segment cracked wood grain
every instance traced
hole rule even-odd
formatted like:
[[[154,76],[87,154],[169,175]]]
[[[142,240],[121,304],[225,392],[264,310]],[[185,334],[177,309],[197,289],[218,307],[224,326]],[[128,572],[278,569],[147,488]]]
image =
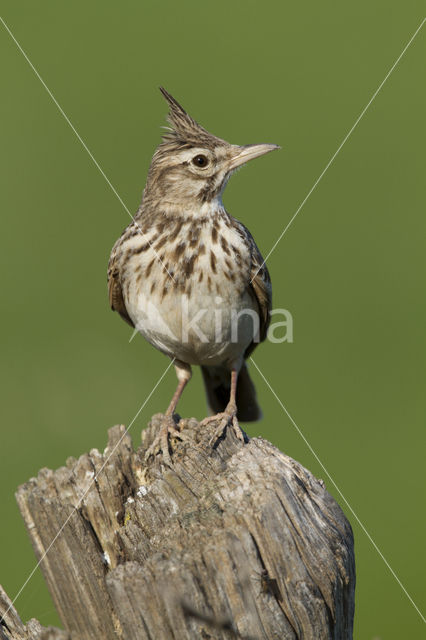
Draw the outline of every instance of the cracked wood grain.
[[[179,426],[186,438],[171,442],[173,468],[166,467],[156,459],[146,464],[143,457],[163,419],[157,414],[143,433],[143,444],[136,452],[123,426],[110,428],[107,448],[102,455],[95,449],[77,459],[68,459],[66,466],[54,472],[44,469],[17,491],[17,500],[38,560],[42,557],[66,519],[67,523],[40,565],[65,628],[77,639],[167,640],[218,639],[351,639],[354,608],[355,570],[352,530],[342,511],[323,485],[309,471],[260,437],[239,441],[230,429],[213,449],[208,442],[217,425],[200,428],[195,419],[181,420]]]

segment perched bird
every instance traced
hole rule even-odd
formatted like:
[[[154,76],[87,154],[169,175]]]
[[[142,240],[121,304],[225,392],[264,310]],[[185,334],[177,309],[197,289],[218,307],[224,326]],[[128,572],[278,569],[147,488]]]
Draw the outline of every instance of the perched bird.
[[[192,118],[168,92],[160,88],[169,106],[168,128],[153,156],[140,206],[132,222],[124,231],[113,247],[108,266],[108,287],[111,307],[158,349],[173,360],[178,379],[178,386],[166,412],[163,426],[148,454],[162,451],[164,461],[169,462],[168,435],[180,436],[172,417],[184,388],[191,377],[191,365],[201,365],[209,408],[214,415],[202,421],[220,420],[214,439],[219,437],[228,424],[241,436],[238,419],[245,422],[259,420],[261,413],[245,361],[259,342],[265,339],[270,319],[271,301],[271,284],[268,270],[248,229],[226,211],[222,202],[222,194],[232,172],[248,161],[280,147],[273,144],[233,145],[209,133]]]

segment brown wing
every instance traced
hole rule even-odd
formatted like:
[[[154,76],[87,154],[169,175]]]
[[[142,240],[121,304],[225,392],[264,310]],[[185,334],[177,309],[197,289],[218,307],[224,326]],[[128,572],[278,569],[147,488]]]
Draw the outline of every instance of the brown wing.
[[[247,358],[251,354],[258,344],[266,339],[268,329],[270,322],[270,314],[272,306],[272,290],[271,281],[268,270],[260,252],[249,230],[239,221],[232,219],[235,226],[250,249],[251,257],[251,266],[249,288],[258,303],[259,311],[259,339],[251,343],[246,350],[244,357]]]
[[[112,310],[117,311],[124,320],[134,328],[134,325],[128,314],[123,297],[121,283],[120,274],[117,263],[115,246],[112,251],[108,266],[108,282],[109,300]]]
[[[250,285],[259,305],[260,323],[260,341],[266,340],[267,332],[270,322],[270,314],[272,306],[272,287],[269,272],[256,245],[255,250],[252,260],[251,279]]]
[[[252,238],[252,261],[250,277],[251,281],[249,286],[257,301],[259,309],[259,340],[251,343],[244,354],[246,359],[251,354],[258,344],[266,339],[267,333],[271,318],[270,314],[272,306],[272,288],[269,273],[258,248]]]

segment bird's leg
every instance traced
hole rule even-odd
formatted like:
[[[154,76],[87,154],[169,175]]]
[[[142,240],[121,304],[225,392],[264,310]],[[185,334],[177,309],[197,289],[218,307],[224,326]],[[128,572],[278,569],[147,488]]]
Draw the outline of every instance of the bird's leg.
[[[192,375],[191,367],[179,361],[175,361],[175,368],[178,379],[178,385],[167,410],[164,416],[164,420],[159,432],[150,446],[145,455],[145,460],[159,452],[162,453],[164,462],[170,466],[172,465],[169,450],[169,436],[178,437],[184,440],[184,435],[177,429],[173,417],[173,415],[185,387]]]
[[[172,398],[168,408],[165,415],[168,416],[173,416],[175,410],[183,392],[183,391],[191,376],[191,372],[188,377],[180,378],[177,372],[179,382],[176,390]]]
[[[223,412],[208,417],[201,421],[200,426],[203,426],[211,422],[221,420],[211,439],[209,444],[213,444],[223,433],[224,429],[228,426],[232,426],[233,429],[237,437],[244,442],[244,437],[238,422],[237,417],[236,392],[237,387],[238,371],[235,367],[231,371],[231,377],[230,398],[228,404]]]

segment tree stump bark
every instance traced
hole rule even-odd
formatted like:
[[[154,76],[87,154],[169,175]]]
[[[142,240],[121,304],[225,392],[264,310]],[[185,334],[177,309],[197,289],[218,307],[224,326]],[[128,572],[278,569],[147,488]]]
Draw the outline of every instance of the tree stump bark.
[[[147,464],[143,457],[162,421],[158,413],[143,433],[143,444],[136,453],[124,425],[110,428],[108,444],[103,455],[95,449],[76,460],[70,457],[65,466],[54,472],[46,469],[18,489],[17,500],[38,559],[64,627],[75,639],[171,640],[244,638],[249,639],[352,639],[355,580],[355,571],[352,530],[340,507],[316,478],[307,470],[260,437],[241,442],[229,428],[214,448],[208,442],[217,425],[200,428],[195,419],[179,421],[183,440],[171,441],[173,469],[162,465],[158,457]]]

